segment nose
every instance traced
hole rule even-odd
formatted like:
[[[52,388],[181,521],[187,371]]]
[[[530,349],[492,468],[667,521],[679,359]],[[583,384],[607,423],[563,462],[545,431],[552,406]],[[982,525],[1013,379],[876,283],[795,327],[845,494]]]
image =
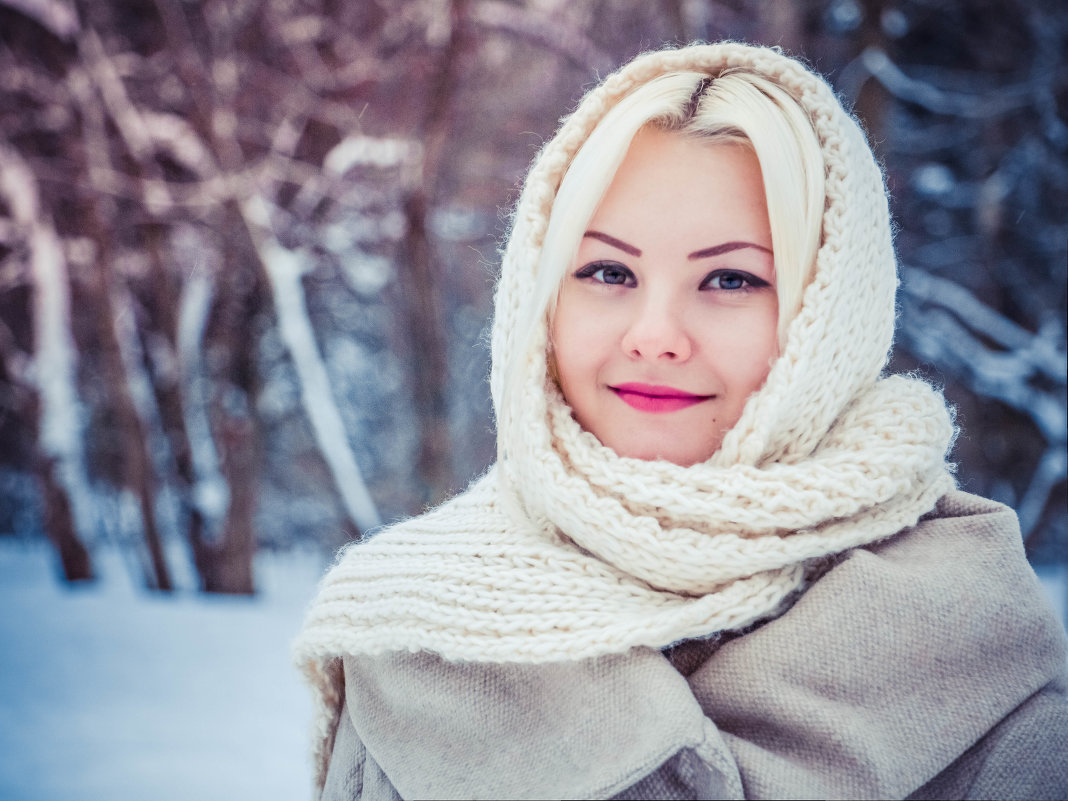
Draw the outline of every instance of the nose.
[[[637,308],[622,338],[621,347],[630,358],[655,360],[686,361],[693,353],[693,342],[686,328],[681,310],[667,300],[650,297]]]

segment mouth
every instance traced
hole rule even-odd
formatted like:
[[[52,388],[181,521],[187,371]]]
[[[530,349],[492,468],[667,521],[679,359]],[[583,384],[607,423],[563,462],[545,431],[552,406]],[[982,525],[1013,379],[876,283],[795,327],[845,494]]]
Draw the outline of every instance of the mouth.
[[[625,383],[608,386],[617,396],[631,407],[644,412],[662,413],[680,410],[714,398],[714,395],[699,395],[666,386],[637,383]]]

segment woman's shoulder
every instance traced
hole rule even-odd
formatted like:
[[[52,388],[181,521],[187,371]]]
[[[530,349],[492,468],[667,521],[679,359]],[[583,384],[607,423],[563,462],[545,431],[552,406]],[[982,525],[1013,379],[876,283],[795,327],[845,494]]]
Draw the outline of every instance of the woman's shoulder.
[[[750,633],[726,642],[689,676],[696,697],[712,720],[731,720],[737,739],[732,743],[743,772],[772,797],[798,784],[790,756],[799,720],[814,745],[825,740],[827,751],[811,759],[809,776],[819,777],[809,790],[834,794],[850,786],[858,764],[878,773],[880,791],[901,797],[930,781],[978,742],[987,738],[1031,699],[1045,692],[1056,709],[1056,731],[1047,732],[1051,742],[1068,742],[1068,712],[1063,693],[1066,658],[1066,637],[1035,574],[1026,561],[1015,514],[1005,505],[962,492],[951,492],[917,524],[884,541],[848,552],[807,589],[785,614]]]
[[[926,604],[978,629],[1008,637],[1008,630],[1024,626],[1033,633],[1034,627],[1049,628],[1053,634],[1062,635],[1052,616],[1048,599],[1026,557],[1017,516],[1013,509],[999,502],[958,490],[945,494],[931,511],[914,525],[887,539],[848,553],[829,575],[828,590],[840,582],[849,588],[859,581],[882,588],[885,596],[909,595],[912,609]]]
[[[921,517],[916,524],[888,538],[845,553],[839,558],[839,565],[874,560],[884,568],[897,565],[916,573],[916,579],[931,579],[933,584],[948,592],[969,590],[980,577],[975,572],[981,572],[986,579],[981,583],[1012,583],[1033,573],[1027,562],[1017,516],[1012,508],[996,501],[955,489],[942,496],[931,511]],[[861,565],[850,565],[850,569],[858,569]]]
[[[921,518],[918,527],[935,526],[940,530],[953,533],[958,532],[964,535],[980,535],[1006,541],[1007,545],[1021,545],[1019,524],[1014,510],[1003,503],[961,490],[954,490],[942,496],[931,512]]]
[[[844,624],[847,616],[856,621],[851,628],[867,630],[866,638],[893,642],[895,648],[911,643],[914,649],[925,643],[938,642],[944,660],[956,653],[962,660],[973,654],[995,662],[997,653],[1011,653],[1019,675],[1029,655],[1047,671],[1064,666],[1066,640],[1046,594],[1026,557],[1016,513],[1002,503],[961,491],[944,494],[933,509],[916,524],[883,541],[849,551],[803,595],[796,610],[808,618],[833,620],[835,626]]]

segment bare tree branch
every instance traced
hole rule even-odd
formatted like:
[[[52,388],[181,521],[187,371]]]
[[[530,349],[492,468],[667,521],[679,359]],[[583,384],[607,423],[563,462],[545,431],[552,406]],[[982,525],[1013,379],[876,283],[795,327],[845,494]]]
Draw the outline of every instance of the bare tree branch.
[[[997,116],[1033,104],[1038,96],[1047,91],[1043,83],[1032,81],[975,95],[943,90],[929,83],[909,76],[880,48],[870,47],[864,50],[855,62],[843,70],[843,82],[854,87],[851,93],[855,96],[857,87],[867,75],[873,77],[897,99],[918,105],[935,113],[966,118],[981,118]]]
[[[32,18],[56,36],[65,41],[70,41],[79,31],[79,25],[76,13],[69,5],[61,0],[0,0],[0,4],[20,12]]]
[[[552,19],[525,7],[495,0],[484,0],[474,5],[471,11],[471,21],[485,29],[507,33],[564,56],[577,66],[594,75],[605,75],[615,67],[613,59],[601,50],[580,30]]]

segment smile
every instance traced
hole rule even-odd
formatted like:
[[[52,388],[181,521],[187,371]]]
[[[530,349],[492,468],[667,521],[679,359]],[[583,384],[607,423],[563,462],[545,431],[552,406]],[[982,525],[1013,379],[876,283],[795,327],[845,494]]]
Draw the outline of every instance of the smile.
[[[680,410],[711,399],[713,395],[698,395],[670,387],[637,383],[627,383],[608,387],[630,406],[640,411],[655,413],[662,413]]]

